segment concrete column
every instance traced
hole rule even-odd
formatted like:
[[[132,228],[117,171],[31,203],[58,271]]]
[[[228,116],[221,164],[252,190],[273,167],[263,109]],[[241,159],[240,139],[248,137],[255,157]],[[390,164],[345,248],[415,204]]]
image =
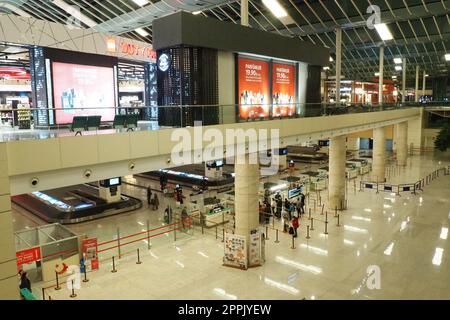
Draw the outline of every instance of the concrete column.
[[[419,91],[419,78],[420,68],[417,64],[416,68],[415,91],[415,102],[419,102],[419,96],[420,98]]]
[[[15,246],[13,226],[11,210],[10,189],[8,173],[8,163],[6,147],[6,143],[0,143],[0,300],[18,300],[20,296],[18,288],[17,265],[15,251],[16,253]]]
[[[397,125],[397,164],[400,166],[406,166],[407,162],[408,147],[407,142],[408,127],[408,123],[406,122],[402,122]]]
[[[373,129],[373,169],[372,176],[375,182],[385,182],[385,170],[386,148],[385,127]]]
[[[249,26],[249,17],[248,4],[248,0],[241,0],[241,25],[245,26]]]
[[[246,237],[248,244],[250,239],[250,231],[259,227],[259,196],[258,198],[260,171],[259,164],[250,164],[248,155],[243,156],[237,156],[235,163],[235,233]]]
[[[340,99],[341,79],[342,56],[342,29],[337,27],[336,32],[336,103],[340,104]]]
[[[406,58],[403,59],[402,76],[402,102],[403,104],[406,100],[406,69],[407,65],[406,62]]]
[[[347,150],[350,151],[359,151],[359,146],[360,148],[359,142],[360,144],[360,139],[356,137],[347,137]]]
[[[383,102],[383,92],[384,74],[384,48],[382,45],[380,48],[380,56],[379,75],[379,88],[378,103],[381,105]]]
[[[426,70],[424,70],[423,73],[423,80],[422,91],[422,95],[425,96],[426,86]]]
[[[356,96],[355,92],[356,86],[355,81],[352,81],[351,98],[351,103],[355,104],[356,102]]]
[[[333,137],[330,141],[329,154],[329,209],[334,210],[337,206],[338,210],[343,210],[345,205],[345,194],[346,172],[346,140],[345,136]]]

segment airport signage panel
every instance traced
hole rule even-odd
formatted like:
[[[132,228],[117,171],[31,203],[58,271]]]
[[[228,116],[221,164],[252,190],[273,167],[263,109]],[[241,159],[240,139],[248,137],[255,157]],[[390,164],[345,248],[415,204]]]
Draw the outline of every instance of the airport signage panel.
[[[17,265],[19,268],[24,264],[28,264],[37,261],[41,259],[41,252],[40,247],[36,247],[34,248],[28,249],[17,252],[16,253]]]

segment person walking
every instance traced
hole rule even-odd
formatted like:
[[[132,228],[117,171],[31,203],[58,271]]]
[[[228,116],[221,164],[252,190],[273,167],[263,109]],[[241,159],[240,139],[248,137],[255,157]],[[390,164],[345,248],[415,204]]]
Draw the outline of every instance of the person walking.
[[[291,224],[293,228],[294,233],[293,236],[294,237],[296,238],[298,235],[297,230],[299,227],[299,221],[297,217],[294,217],[291,222]]]
[[[189,216],[187,212],[187,208],[185,205],[182,210],[181,215],[182,224],[183,232],[186,228],[186,225],[187,227],[189,223],[188,220]]]
[[[296,205],[297,217],[300,217],[301,215],[302,210],[302,206],[301,199],[299,199]]]
[[[147,189],[147,200],[149,207],[152,203],[152,191],[150,186],[148,186]]]
[[[32,290],[31,287],[31,283],[27,276],[27,274],[26,272],[22,272],[21,277],[21,279],[19,287],[21,290],[24,289],[28,289],[28,290],[31,294]],[[24,299],[24,296],[21,294],[22,299]]]
[[[153,199],[152,203],[153,201],[153,210],[158,210],[159,206],[159,201],[158,197],[156,193],[154,193]]]

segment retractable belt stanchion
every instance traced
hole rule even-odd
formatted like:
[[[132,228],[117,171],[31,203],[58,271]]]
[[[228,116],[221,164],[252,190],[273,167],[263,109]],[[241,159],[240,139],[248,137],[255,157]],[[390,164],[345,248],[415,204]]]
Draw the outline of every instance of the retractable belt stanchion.
[[[276,230],[276,238],[275,243],[279,243],[279,232],[277,228]]]
[[[225,228],[223,228],[223,232],[221,233],[223,233],[222,238],[222,242],[224,242],[225,236]]]
[[[310,230],[313,231],[314,231],[314,218],[311,219],[311,223]]]
[[[136,264],[141,264],[142,262],[140,259],[140,250],[138,247],[137,252],[137,260]]]
[[[265,239],[268,240],[269,240],[269,230],[268,226],[266,226],[266,230]]]
[[[312,216],[311,218],[311,208],[309,208],[309,215],[308,220],[311,220]]]
[[[325,217],[326,217],[325,222],[325,229],[324,234],[327,235],[328,233],[328,213],[326,210]]]
[[[114,273],[118,272],[117,271],[115,267],[115,258],[113,255],[112,260],[112,268],[111,272]]]
[[[84,283],[89,282],[89,279],[87,279],[87,269],[85,265],[84,267],[84,271],[83,269],[84,277],[83,281]]]
[[[310,239],[310,226],[307,226],[307,234],[306,239]]]
[[[71,280],[72,292],[70,296],[70,298],[74,298],[78,296],[75,294],[74,287],[74,280]]]
[[[340,227],[340,214],[338,214],[337,217],[337,227]]]
[[[45,288],[42,288],[42,300],[46,300],[45,297]]]
[[[60,290],[61,288],[59,285],[59,277],[58,272],[55,271],[56,279],[56,285],[55,290]]]
[[[292,236],[292,244],[291,249],[295,249],[295,239],[293,234]]]
[[[324,208],[325,204],[323,204],[322,207],[321,211],[321,215],[325,214],[324,213]]]

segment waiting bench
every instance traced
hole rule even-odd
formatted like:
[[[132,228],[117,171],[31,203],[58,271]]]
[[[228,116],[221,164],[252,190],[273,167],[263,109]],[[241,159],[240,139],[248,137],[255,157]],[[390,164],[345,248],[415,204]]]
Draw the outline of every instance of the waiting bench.
[[[99,129],[101,122],[101,116],[74,116],[71,127],[71,131],[77,133],[74,135],[82,135],[83,130],[84,131],[94,131]]]

